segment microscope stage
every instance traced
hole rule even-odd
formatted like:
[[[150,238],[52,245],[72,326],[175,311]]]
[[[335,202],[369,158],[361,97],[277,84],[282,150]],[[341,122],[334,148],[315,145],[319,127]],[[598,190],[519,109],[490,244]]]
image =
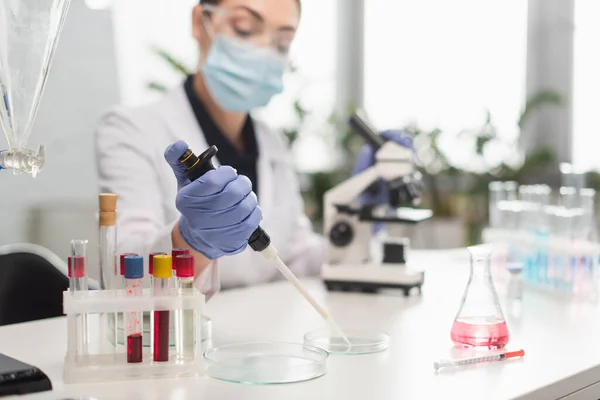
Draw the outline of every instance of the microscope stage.
[[[417,289],[420,294],[424,280],[424,272],[411,270],[400,264],[376,265],[371,264],[349,265],[331,265],[325,264],[322,269],[322,277],[329,291],[359,291],[373,293],[381,289],[401,289],[407,297],[413,289]]]

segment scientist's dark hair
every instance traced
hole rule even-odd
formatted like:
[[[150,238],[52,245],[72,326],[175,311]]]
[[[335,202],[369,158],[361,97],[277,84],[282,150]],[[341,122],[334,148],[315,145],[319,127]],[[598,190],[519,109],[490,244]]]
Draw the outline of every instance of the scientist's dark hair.
[[[224,0],[200,0],[199,4],[204,4],[217,5],[223,1]],[[301,10],[301,0],[297,0],[298,5],[300,8]]]

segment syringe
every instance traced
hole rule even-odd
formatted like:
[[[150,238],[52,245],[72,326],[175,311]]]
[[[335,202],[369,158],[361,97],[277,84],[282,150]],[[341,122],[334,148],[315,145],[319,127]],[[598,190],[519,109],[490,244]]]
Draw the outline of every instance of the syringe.
[[[350,346],[352,345],[339,326],[327,312],[310,294],[307,289],[279,257],[277,249],[272,245],[269,235],[259,226],[252,234],[248,240],[249,246],[255,251],[260,253],[268,260],[273,262],[278,269],[284,276],[312,306],[339,336]],[[193,181],[205,174],[208,171],[216,169],[212,161],[212,157],[216,155],[218,151],[217,146],[212,146],[199,156],[197,156],[188,148],[184,154],[179,157],[179,161],[186,167],[186,173],[189,180]]]
[[[454,360],[442,360],[438,361],[433,364],[435,370],[438,371],[444,368],[459,367],[471,365],[481,363],[497,361],[503,361],[512,358],[523,357],[525,353],[523,349],[516,351],[496,353],[488,355],[476,356],[467,358],[463,358]]]

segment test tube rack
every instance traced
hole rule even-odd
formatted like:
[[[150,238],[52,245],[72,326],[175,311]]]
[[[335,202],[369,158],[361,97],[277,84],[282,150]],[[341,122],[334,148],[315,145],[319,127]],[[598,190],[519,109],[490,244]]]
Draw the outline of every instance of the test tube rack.
[[[142,296],[134,297],[126,297],[123,290],[81,291],[75,292],[67,291],[63,293],[63,311],[67,318],[67,352],[64,365],[64,383],[102,382],[123,380],[187,377],[196,377],[203,374],[202,347],[202,313],[206,297],[196,289],[182,295],[174,288],[170,296],[153,296],[150,289],[144,289]],[[182,357],[177,352],[175,347],[169,346],[169,361],[161,362],[153,362],[152,345],[143,348],[143,361],[139,363],[127,363],[127,348],[114,341],[114,322],[119,314],[135,312],[153,315],[153,311],[169,311],[173,313],[185,311],[193,311],[194,345],[192,357]]]
[[[599,300],[599,292],[598,287],[599,279],[600,243],[588,241],[575,241],[564,238],[551,236],[542,237],[538,235],[506,229],[487,228],[482,233],[483,242],[493,245],[496,253],[500,253],[505,267],[510,268],[510,263],[520,263],[522,270],[522,279],[525,286],[553,294],[568,299],[574,299],[595,302]]]

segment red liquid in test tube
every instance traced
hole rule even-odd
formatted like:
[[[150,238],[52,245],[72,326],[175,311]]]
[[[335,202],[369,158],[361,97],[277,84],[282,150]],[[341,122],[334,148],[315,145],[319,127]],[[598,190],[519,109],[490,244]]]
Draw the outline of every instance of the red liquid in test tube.
[[[153,342],[153,347],[154,361],[159,362],[164,362],[169,360],[169,346],[170,316],[170,311],[166,310],[154,311]],[[153,296],[167,296],[171,294],[172,272],[172,257],[167,255],[155,255],[153,262]]]
[[[127,343],[127,363],[141,363],[143,360],[143,344],[142,321],[142,312],[125,312]],[[142,296],[142,287],[144,271],[143,258],[139,256],[124,256],[124,270],[126,297],[137,297]]]
[[[173,262],[173,273],[174,277],[176,275],[177,265],[176,260],[178,256],[190,254],[190,250],[189,249],[179,248],[174,248],[176,249],[172,249],[172,254],[171,254]]]

